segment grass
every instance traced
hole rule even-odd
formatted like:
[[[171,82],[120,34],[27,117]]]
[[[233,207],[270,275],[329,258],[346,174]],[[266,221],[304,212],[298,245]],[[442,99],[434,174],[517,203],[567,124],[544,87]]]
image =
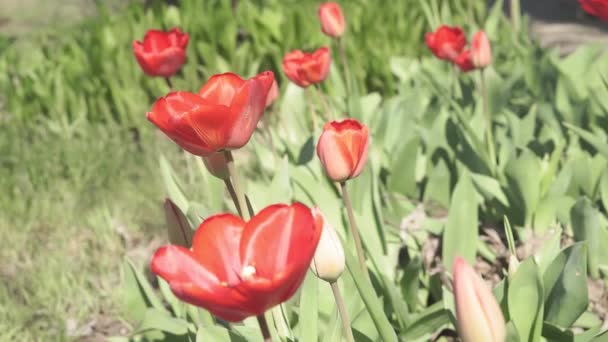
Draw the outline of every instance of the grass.
[[[3,155],[20,156],[18,160],[2,160],[15,165],[1,170],[11,170],[11,174],[2,174],[3,189],[9,189],[12,183],[12,192],[2,197],[3,214],[0,219],[0,259],[10,261],[0,266],[0,331],[7,340],[41,340],[58,339],[77,332],[65,322],[80,327],[99,316],[111,314],[116,320],[117,288],[120,284],[119,267],[125,255],[129,254],[141,262],[149,252],[147,248],[150,240],[161,235],[163,219],[160,205],[163,197],[155,150],[159,150],[156,135],[142,135],[143,151],[139,151],[129,132],[117,126],[96,126],[85,124],[78,129],[75,137],[66,137],[46,132],[42,129],[30,133],[26,141],[2,141]]]

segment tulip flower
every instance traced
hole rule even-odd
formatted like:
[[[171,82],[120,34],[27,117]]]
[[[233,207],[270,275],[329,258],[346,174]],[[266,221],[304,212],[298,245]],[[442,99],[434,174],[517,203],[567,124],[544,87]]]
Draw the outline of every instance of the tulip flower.
[[[333,121],[325,124],[317,145],[317,154],[329,178],[334,181],[341,182],[358,176],[362,171],[367,159],[369,140],[369,132],[367,127],[354,119],[346,119],[341,121]]]
[[[425,37],[425,41],[427,46],[436,57],[443,60],[452,61],[460,55],[466,44],[466,37],[463,30],[459,27],[452,27],[445,25],[441,25],[435,32],[427,33]]]
[[[320,5],[318,9],[318,13],[321,25],[322,32],[329,36],[329,37],[338,38],[342,36],[345,30],[345,20],[342,11],[340,7],[337,3],[333,2],[327,2]]]
[[[221,214],[209,217],[200,225],[194,236],[191,249],[172,245],[161,246],[155,253],[151,262],[152,272],[168,282],[173,293],[180,299],[188,303],[205,308],[219,318],[232,322],[238,322],[250,316],[262,315],[266,310],[291,298],[303,281],[314,254],[323,229],[323,225],[317,225],[310,209],[299,203],[291,205],[278,204],[267,207],[247,222],[231,214]]]
[[[471,52],[470,50],[464,50],[464,51],[460,53],[460,55],[455,58],[453,62],[454,62],[462,72],[467,72],[475,69],[475,66],[472,59]]]
[[[229,173],[228,171],[226,158],[224,153],[214,153],[204,157],[202,157],[205,166],[210,173],[214,176],[220,179],[225,179],[229,178]]]
[[[327,78],[331,63],[331,57],[329,49],[326,47],[322,47],[311,53],[306,53],[299,50],[292,51],[286,54],[282,62],[283,71],[288,78],[297,85],[304,88],[321,82]]]
[[[579,0],[579,2],[584,11],[593,16],[600,18],[601,20],[608,21],[608,0]]]
[[[484,31],[478,31],[473,37],[471,47],[471,57],[472,63],[477,69],[481,69],[486,67],[491,64],[491,49],[489,39]]]
[[[133,51],[137,61],[146,75],[153,76],[158,76],[168,78],[174,75],[182,66],[185,62],[186,58],[186,48],[188,44],[189,38],[188,34],[181,32],[178,28],[174,28],[168,32],[157,30],[151,30],[147,31],[142,42],[137,40],[133,42]]]
[[[506,328],[505,321],[499,306],[490,289],[477,274],[472,267],[465,262],[462,257],[456,257],[453,268],[453,280],[456,309],[456,316],[458,332],[464,342],[504,342],[506,335]]]
[[[312,213],[316,221],[316,225],[323,227],[319,243],[315,252],[313,260],[310,267],[313,273],[319,278],[331,283],[335,283],[345,269],[345,257],[343,248],[340,240],[334,228],[329,223],[321,211],[316,207],[312,209]]]
[[[270,107],[278,97],[279,95],[279,88],[277,83],[276,80],[274,80],[269,91],[267,96],[266,101],[265,107]]]
[[[263,113],[268,93],[274,79],[273,72],[267,71],[247,80],[241,79],[238,75],[231,73],[214,75],[200,90],[198,94],[182,91],[169,93],[166,97],[158,99],[154,105],[152,111],[147,113],[147,118],[169,137],[185,150],[195,155],[206,156],[219,151],[237,149],[245,145],[251,137],[255,128]]]

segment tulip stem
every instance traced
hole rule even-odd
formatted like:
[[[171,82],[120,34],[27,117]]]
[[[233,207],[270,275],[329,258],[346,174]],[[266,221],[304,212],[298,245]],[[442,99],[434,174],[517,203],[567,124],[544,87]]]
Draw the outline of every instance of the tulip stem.
[[[333,281],[335,282],[330,283],[332,290],[342,323],[346,339],[349,342],[353,342],[355,341],[353,336],[351,327],[350,323],[350,319],[344,303],[343,297],[341,295],[337,282]]]
[[[322,93],[319,85],[314,85],[316,95],[323,108],[324,113],[323,118],[327,119],[328,118],[332,118],[333,120],[333,114],[331,114],[330,108]]]
[[[482,100],[482,106],[483,114],[486,119],[486,142],[488,151],[488,155],[490,160],[490,168],[493,175],[495,173],[496,159],[495,146],[493,134],[493,130],[492,123],[493,125],[492,114],[489,108],[487,89],[487,86],[485,76],[484,69],[480,69],[480,88]]]
[[[349,66],[344,44],[342,38],[337,38],[338,47],[344,71],[344,76],[346,87],[347,92],[347,96],[351,96],[351,82]]]
[[[229,193],[231,198],[234,203],[238,213],[241,217],[243,216],[241,207],[236,194],[234,187],[230,178],[225,178],[224,181],[226,187]]]
[[[166,77],[164,78],[166,83],[170,90],[173,90],[173,85],[171,80],[170,77]]]
[[[355,219],[349,195],[347,189],[346,182],[342,181],[340,184],[344,203],[347,210],[351,231],[354,240],[358,258],[360,266],[362,270],[367,276],[369,278],[368,270],[367,270],[364,252],[357,225]]]
[[[520,24],[521,13],[520,8],[520,0],[511,0],[510,3],[510,14],[513,30],[517,33],[519,32]]]
[[[233,157],[231,151],[227,150],[224,152],[227,166],[230,177],[232,179],[232,183],[236,199],[235,204],[239,213],[244,220],[247,221],[251,218],[248,210],[245,210],[247,207],[245,195],[242,190],[238,175],[235,165]]]
[[[265,317],[264,314],[260,314],[262,315],[257,316],[257,318],[260,328],[263,337],[265,342],[269,342],[272,341],[267,322]]]

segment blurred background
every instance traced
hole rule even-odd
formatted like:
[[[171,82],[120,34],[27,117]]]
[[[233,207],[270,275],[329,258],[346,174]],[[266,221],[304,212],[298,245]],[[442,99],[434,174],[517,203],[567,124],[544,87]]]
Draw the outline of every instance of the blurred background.
[[[125,256],[142,266],[165,237],[162,202],[165,197],[157,159],[162,152],[186,182],[184,188],[196,199],[196,168],[144,119],[154,99],[169,91],[162,79],[145,78],[132,55],[131,42],[142,38],[147,29],[179,26],[192,35],[186,66],[174,83],[177,88],[195,90],[213,73],[230,70],[249,76],[262,69],[274,69],[281,85],[287,84],[279,69],[282,54],[294,48],[313,48],[327,41],[319,32],[315,14],[318,1],[272,0],[209,1],[183,0],[170,7],[164,1],[84,0],[0,0],[0,261],[0,334],[8,340],[73,340],[102,341],[106,336],[124,335],[132,329],[121,298],[122,267]],[[430,55],[423,44],[424,33],[433,30],[439,22],[474,28],[488,12],[484,1],[435,1],[438,11],[431,16],[422,1],[398,1],[389,6],[378,6],[375,1],[353,0],[344,6],[352,39],[348,40],[347,51],[362,92],[397,93],[400,89],[398,64],[386,63],[390,56],[415,59]],[[569,54],[578,44],[593,42],[607,45],[606,25],[581,13],[575,0],[523,0],[524,11],[530,15],[530,41],[521,41],[521,48],[540,59],[547,52],[542,47],[557,48],[560,55]],[[509,37],[506,18],[495,30],[502,37]],[[555,68],[537,82],[555,82]],[[508,60],[508,52],[498,52],[498,60]],[[528,23],[524,18],[524,35]]]

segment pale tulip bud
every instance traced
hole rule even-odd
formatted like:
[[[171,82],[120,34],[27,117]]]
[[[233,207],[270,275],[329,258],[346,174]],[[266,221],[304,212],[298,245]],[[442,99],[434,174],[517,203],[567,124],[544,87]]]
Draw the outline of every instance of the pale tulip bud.
[[[515,255],[510,255],[509,260],[508,269],[508,273],[509,277],[513,277],[516,272],[518,268],[520,263]]]
[[[321,28],[324,33],[329,36],[334,38],[338,38],[342,36],[345,30],[345,20],[341,8],[337,3],[333,2],[327,2],[320,5],[318,11],[319,18],[321,23]]]
[[[316,207],[311,210],[318,226],[322,221],[323,228],[319,242],[310,267],[313,273],[318,277],[330,283],[335,282],[343,272],[345,267],[345,257],[343,248],[340,240],[334,228],[329,223],[326,218],[319,209]]]
[[[204,164],[209,172],[214,176],[221,179],[225,179],[229,178],[229,174],[226,161],[225,156],[223,152],[217,152],[219,153],[214,153],[208,156],[202,157]]]
[[[491,49],[489,39],[484,31],[478,31],[473,37],[472,41],[471,50],[471,57],[473,64],[477,69],[481,69],[486,67],[490,65],[492,60],[491,55]]]
[[[456,308],[456,316],[458,332],[464,342],[504,342],[506,335],[506,327],[503,315],[497,302],[488,286],[465,260],[460,257],[456,257],[453,268],[453,283]]]

